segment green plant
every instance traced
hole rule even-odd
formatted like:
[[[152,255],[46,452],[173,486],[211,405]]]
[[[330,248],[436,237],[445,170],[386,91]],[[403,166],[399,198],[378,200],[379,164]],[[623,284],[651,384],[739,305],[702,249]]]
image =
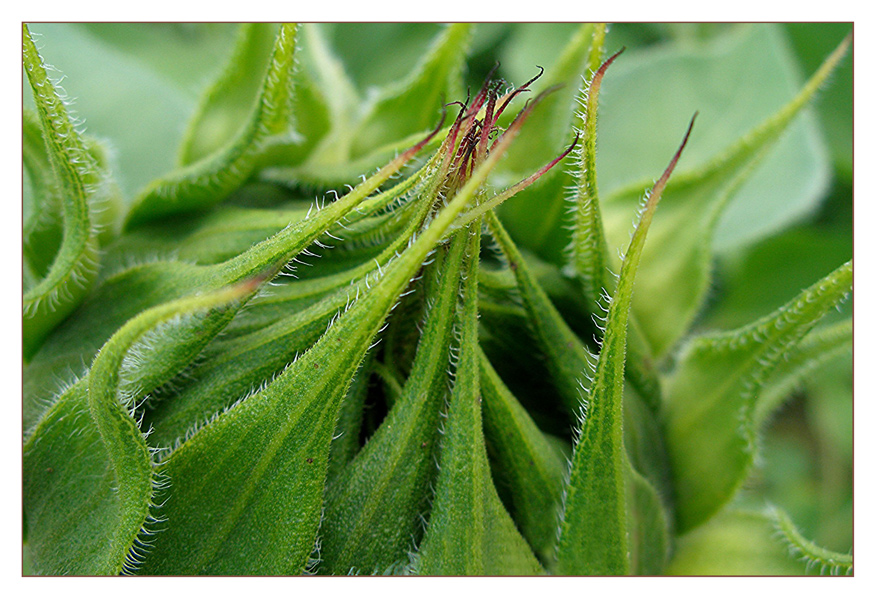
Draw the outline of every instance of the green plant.
[[[851,316],[824,317],[852,291],[842,209],[821,216],[839,240],[829,272],[787,277],[764,266],[777,256],[806,256],[819,250],[805,238],[797,250],[776,254],[795,215],[822,200],[824,180],[794,188],[781,177],[785,168],[798,180],[825,167],[812,114],[799,115],[848,53],[846,38],[793,97],[751,108],[748,80],[726,82],[695,121],[656,139],[639,126],[627,127],[642,150],[610,163],[596,160],[598,99],[608,128],[625,116],[607,111],[613,103],[683,104],[698,95],[704,70],[724,76],[736,69],[775,82],[775,72],[753,68],[751,59],[785,43],[778,25],[695,31],[717,47],[687,39],[690,28],[651,30],[677,38],[670,52],[651,56],[619,83],[649,83],[649,98],[634,97],[608,85],[622,52],[606,56],[612,34],[601,24],[576,26],[552,66],[536,74],[525,54],[546,41],[527,26],[448,26],[396,38],[417,51],[371,50],[387,69],[408,73],[365,94],[349,75],[320,25],[241,25],[228,64],[203,95],[182,139],[176,168],[155,179],[141,163],[129,177],[150,181],[127,203],[105,143],[78,130],[26,27],[23,62],[35,104],[24,112],[25,218],[24,239],[24,538],[27,566],[37,574],[533,574],[851,573],[852,558],[810,542],[763,493],[739,489],[765,472],[754,465],[769,421],[804,377],[823,364],[842,375],[851,345]],[[502,38],[510,76],[523,59],[529,80],[515,89],[488,75],[476,94],[465,94],[465,65],[494,58]],[[781,211],[759,196],[777,180],[793,202]],[[666,99],[652,77],[676,78],[678,97]],[[777,300],[755,296],[757,276],[766,272]],[[722,248],[721,289],[711,293],[716,248]],[[783,159],[765,174],[755,167],[775,150]],[[747,219],[724,226],[740,204]],[[756,119],[739,138],[740,114]],[[122,44],[110,28],[100,33],[105,43]],[[620,26],[617,33],[635,43],[636,29]],[[356,76],[381,78],[364,64]]]

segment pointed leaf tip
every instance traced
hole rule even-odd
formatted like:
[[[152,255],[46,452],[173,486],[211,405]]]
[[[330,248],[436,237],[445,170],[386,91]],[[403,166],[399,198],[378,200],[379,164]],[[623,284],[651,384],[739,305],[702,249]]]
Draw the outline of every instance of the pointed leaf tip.
[[[681,156],[683,151],[687,144],[689,139],[696,119],[698,115],[697,110],[692,117],[684,137],[679,147],[670,162],[652,190],[650,196],[658,198],[665,187]]]

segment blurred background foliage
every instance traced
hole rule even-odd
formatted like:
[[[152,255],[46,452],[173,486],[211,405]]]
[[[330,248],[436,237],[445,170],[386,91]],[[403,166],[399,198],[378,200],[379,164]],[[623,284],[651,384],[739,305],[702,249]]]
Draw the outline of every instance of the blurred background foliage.
[[[784,103],[852,28],[850,23],[742,24],[618,23],[609,27],[607,50],[628,49],[606,77],[601,98],[599,136],[599,182],[603,197],[620,186],[659,174],[693,110],[700,110],[697,128],[679,170],[700,165]],[[817,99],[815,108],[804,115],[746,185],[722,219],[716,238],[715,285],[707,308],[699,319],[698,329],[735,327],[767,313],[852,256],[853,223],[852,98],[853,59],[850,55]],[[181,136],[201,93],[219,71],[231,50],[236,26],[229,23],[47,23],[31,25],[43,57],[65,77],[61,83],[90,134],[106,139],[115,151],[117,177],[128,200],[149,181],[173,168]],[[787,403],[767,432],[759,467],[738,503],[758,507],[765,499],[784,508],[805,535],[827,548],[846,553],[852,546],[852,384],[850,356],[823,365]],[[419,59],[441,26],[433,23],[324,24],[323,28],[365,98],[369,89],[401,78]],[[467,83],[474,91],[498,61],[498,75],[518,85],[532,76],[538,64],[548,69],[577,27],[574,23],[480,23],[471,48]],[[544,206],[536,185],[503,213],[520,243],[549,262],[559,263],[567,234],[562,227],[562,204]],[[25,219],[27,215],[29,187],[25,179]],[[23,103],[33,105],[26,89]],[[851,313],[852,301],[842,310]]]

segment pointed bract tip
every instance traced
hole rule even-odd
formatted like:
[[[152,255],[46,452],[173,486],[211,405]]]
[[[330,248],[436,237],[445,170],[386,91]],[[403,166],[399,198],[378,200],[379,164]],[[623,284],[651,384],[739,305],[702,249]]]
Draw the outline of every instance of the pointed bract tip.
[[[680,145],[669,164],[652,190],[651,197],[655,201],[660,195],[681,156],[681,155],[689,140],[693,127],[695,121],[698,115],[696,110],[691,119],[683,139]]]
[[[621,48],[602,63],[594,75],[594,78],[598,77],[602,77],[609,66],[626,50],[625,46]]]

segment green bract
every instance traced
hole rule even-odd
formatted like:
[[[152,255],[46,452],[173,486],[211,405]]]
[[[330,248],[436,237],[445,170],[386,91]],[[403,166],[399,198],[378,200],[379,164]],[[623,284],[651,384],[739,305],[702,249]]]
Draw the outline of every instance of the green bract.
[[[833,77],[845,82],[851,38],[842,39],[803,85],[796,70],[812,63],[803,30],[776,25],[514,24],[258,24],[230,28],[207,25],[36,25],[23,28],[24,284],[23,498],[25,569],[33,574],[114,575],[595,575],[851,573],[849,398],[851,226],[844,192],[852,177],[841,119],[831,121],[829,155],[810,105]],[[132,74],[154,77],[156,95],[174,98],[192,114],[184,130],[172,111],[152,118],[134,96],[118,112],[185,131],[159,153],[96,108],[87,82],[69,81],[96,136],[85,135],[42,54],[54,57],[56,40],[137,63]],[[819,486],[822,508],[782,489],[804,482],[805,447],[816,445],[831,476]],[[186,57],[184,68],[164,65],[163,35]],[[832,159],[837,166],[833,194],[823,203]],[[99,83],[127,94],[125,80]]]

